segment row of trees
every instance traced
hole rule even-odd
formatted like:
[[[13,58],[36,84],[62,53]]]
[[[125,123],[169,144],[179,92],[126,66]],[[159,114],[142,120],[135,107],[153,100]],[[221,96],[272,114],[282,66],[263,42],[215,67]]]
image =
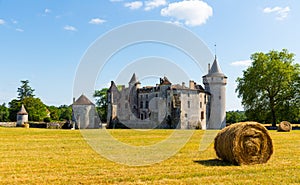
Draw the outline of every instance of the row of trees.
[[[49,121],[70,120],[72,115],[72,110],[71,106],[63,105],[58,107],[45,105],[40,99],[35,97],[34,92],[35,90],[30,87],[29,82],[28,80],[25,80],[21,81],[21,86],[17,89],[18,94],[18,98],[13,100],[8,103],[8,107],[4,104],[0,105],[0,122],[15,121],[16,121],[16,116],[21,107],[22,103],[24,105],[28,113],[28,119],[31,121]],[[49,116],[50,113],[50,118]]]

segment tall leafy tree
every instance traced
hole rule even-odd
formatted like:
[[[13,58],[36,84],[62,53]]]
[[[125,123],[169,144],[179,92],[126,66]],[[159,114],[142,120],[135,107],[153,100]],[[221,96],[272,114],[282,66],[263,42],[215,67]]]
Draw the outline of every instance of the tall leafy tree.
[[[258,52],[251,55],[252,64],[243,73],[243,77],[237,79],[238,85],[236,89],[238,93],[238,97],[242,98],[242,103],[246,111],[246,115],[250,119],[263,122],[271,122],[274,127],[279,120],[286,120],[290,121],[299,119],[300,115],[300,71],[300,66],[297,64],[293,64],[294,58],[294,54],[285,49],[281,51],[272,50],[267,53]]]
[[[18,99],[21,100],[25,99],[27,97],[34,97],[34,93],[33,95],[34,89],[31,88],[29,84],[29,80],[21,80],[21,86],[19,87],[17,91],[18,93]]]
[[[9,111],[4,102],[1,106],[0,104],[0,122],[5,122],[9,120]]]
[[[18,99],[14,99],[10,102],[9,103],[9,119],[12,121],[16,121],[17,112],[20,110],[22,104],[24,105],[28,113],[28,119],[31,121],[43,121],[44,118],[47,117],[47,111],[46,107],[42,101],[38,98],[34,98],[35,95],[33,94],[34,90],[30,87],[29,82],[28,80],[22,80],[21,82],[21,86],[17,89],[18,95]]]
[[[39,98],[27,97],[26,98],[22,100],[22,105],[23,103],[28,113],[28,119],[31,121],[43,121],[44,118],[48,116],[47,115],[46,107],[42,101]]]
[[[20,100],[15,99],[11,100],[8,104],[9,106],[9,120],[12,121],[16,121],[17,117],[16,119],[17,114],[21,107],[22,103]]]
[[[95,90],[94,95],[93,95],[96,100],[96,104],[98,113],[100,114],[100,118],[102,122],[106,122],[107,120],[106,121],[107,115],[107,92],[108,88],[104,88],[100,90]]]

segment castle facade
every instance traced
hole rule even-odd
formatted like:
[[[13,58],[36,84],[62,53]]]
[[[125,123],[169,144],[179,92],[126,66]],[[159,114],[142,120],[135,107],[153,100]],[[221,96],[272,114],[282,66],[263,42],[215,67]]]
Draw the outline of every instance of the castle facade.
[[[226,101],[225,94],[227,78],[222,72],[220,67],[215,57],[212,67],[209,67],[208,74],[202,77],[203,79],[204,88],[199,84],[191,80],[189,81],[188,85],[183,84],[172,84],[167,77],[162,77],[157,85],[153,86],[148,86],[142,87],[134,73],[128,84],[128,87],[116,85],[113,80],[107,94],[108,111],[107,118],[109,128],[125,128],[148,129],[154,128],[187,129],[220,129],[226,126],[226,114],[225,105]]]

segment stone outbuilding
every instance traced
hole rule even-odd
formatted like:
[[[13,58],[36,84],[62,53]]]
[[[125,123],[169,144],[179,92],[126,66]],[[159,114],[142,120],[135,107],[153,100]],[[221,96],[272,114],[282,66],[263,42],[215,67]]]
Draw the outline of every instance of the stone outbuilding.
[[[72,108],[72,112],[73,118],[72,118],[75,123],[75,127],[81,129],[95,129],[100,127],[100,119],[96,111],[95,104],[92,103],[85,95],[81,95],[77,100],[73,102]]]
[[[28,114],[23,104],[22,105],[20,110],[17,114],[17,121],[16,126],[22,126],[23,124],[28,123]]]

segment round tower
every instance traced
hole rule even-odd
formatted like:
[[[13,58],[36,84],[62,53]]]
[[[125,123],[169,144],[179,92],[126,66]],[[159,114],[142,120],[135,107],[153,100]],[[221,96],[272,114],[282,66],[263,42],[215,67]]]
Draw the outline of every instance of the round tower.
[[[207,125],[207,129],[220,129],[225,127],[226,125],[226,90],[227,78],[221,70],[221,69],[217,61],[217,60],[216,56],[215,59],[211,68],[209,67],[207,75],[203,76],[203,83],[205,86],[205,90],[211,94],[207,105],[208,111]]]
[[[20,110],[17,114],[17,122],[16,126],[21,126],[26,123],[28,122],[28,114],[23,104],[22,105]]]

